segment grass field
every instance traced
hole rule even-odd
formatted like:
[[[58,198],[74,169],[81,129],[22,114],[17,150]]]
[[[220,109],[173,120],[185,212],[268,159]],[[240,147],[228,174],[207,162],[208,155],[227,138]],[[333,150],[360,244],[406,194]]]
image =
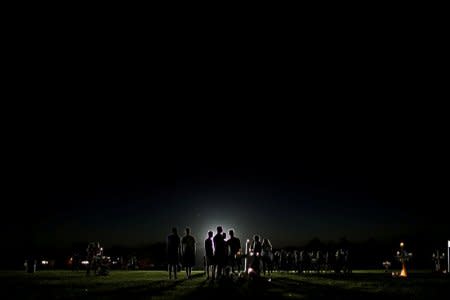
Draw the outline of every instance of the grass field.
[[[279,273],[273,275],[270,282],[267,277],[256,280],[224,280],[217,282],[207,281],[202,273],[197,272],[191,280],[185,280],[182,272],[177,281],[167,279],[167,272],[159,271],[112,271],[109,276],[100,277],[94,276],[86,277],[83,272],[59,271],[41,271],[34,274],[11,271],[0,271],[0,280],[2,288],[0,295],[1,299],[205,299],[226,298],[232,300],[239,298],[290,299],[419,299],[450,299],[450,278],[435,277],[426,272],[411,273],[408,279],[392,279],[389,274],[378,271],[369,272],[365,271],[356,272],[348,276],[338,276],[334,274],[325,274],[321,275],[313,274],[302,275]]]

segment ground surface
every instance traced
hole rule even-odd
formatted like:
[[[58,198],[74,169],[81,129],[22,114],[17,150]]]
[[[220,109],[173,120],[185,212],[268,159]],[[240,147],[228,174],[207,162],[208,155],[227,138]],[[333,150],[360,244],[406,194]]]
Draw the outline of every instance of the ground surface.
[[[212,282],[206,280],[202,273],[196,273],[193,279],[185,280],[181,273],[177,281],[167,279],[167,272],[159,271],[112,271],[109,276],[101,277],[86,277],[83,272],[59,271],[41,271],[34,274],[28,274],[24,272],[6,271],[0,271],[1,292],[0,299],[180,299],[226,299],[235,300],[239,298],[264,299],[280,298],[295,299],[436,299],[450,299],[450,278],[436,277],[426,272],[410,273],[410,277],[406,279],[392,279],[389,274],[378,271],[357,271],[348,276],[338,276],[334,274],[326,274],[322,275],[312,274],[302,275],[279,273],[273,275],[270,282],[267,277],[259,280],[244,280]]]

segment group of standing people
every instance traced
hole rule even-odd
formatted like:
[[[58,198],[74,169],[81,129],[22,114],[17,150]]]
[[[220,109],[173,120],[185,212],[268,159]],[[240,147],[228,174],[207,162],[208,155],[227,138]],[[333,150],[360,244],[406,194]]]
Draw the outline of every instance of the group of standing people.
[[[208,232],[208,236],[205,242],[205,271],[208,279],[210,278],[215,279],[228,274],[231,272],[239,271],[241,268],[241,243],[239,238],[235,237],[233,228],[229,230],[230,239],[226,240],[226,234],[223,230],[222,226],[218,226],[216,234],[211,231]]]
[[[249,252],[250,260],[249,266],[255,274],[259,275],[261,272],[261,267],[264,274],[264,276],[267,272],[270,276],[273,270],[273,251],[271,243],[268,239],[264,238],[261,243],[259,235],[255,235],[251,244],[249,248]]]
[[[228,231],[229,239],[221,226],[217,226],[216,233],[209,231],[204,243],[205,254],[204,255],[204,266],[207,279],[218,279],[224,276],[229,276],[234,273],[243,270],[242,262],[242,258],[247,257],[245,269],[251,268],[256,274],[260,274],[261,270],[266,274],[266,272],[271,273],[273,269],[273,259],[272,246],[269,240],[264,238],[262,242],[257,234],[251,243],[248,239],[244,253],[243,253],[240,239],[236,237],[233,228]],[[168,255],[168,265],[169,279],[177,279],[177,273],[181,268],[181,263],[185,268],[187,278],[191,278],[192,268],[195,264],[196,248],[196,240],[191,234],[190,229],[186,227],[186,232],[183,238],[178,237],[177,228],[172,228],[172,233],[167,237]]]
[[[317,273],[334,271],[336,273],[351,273],[351,268],[349,250],[345,248],[338,248],[335,253],[330,250],[314,250],[310,249],[306,250],[287,250],[281,249],[275,252],[273,262],[275,270],[288,272],[291,271],[299,273]]]

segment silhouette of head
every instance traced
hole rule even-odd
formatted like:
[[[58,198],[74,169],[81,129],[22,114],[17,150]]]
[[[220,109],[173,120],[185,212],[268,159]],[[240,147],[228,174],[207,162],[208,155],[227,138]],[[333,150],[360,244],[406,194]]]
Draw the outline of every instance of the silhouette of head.
[[[234,231],[233,230],[229,230],[229,233],[230,237],[234,237]]]
[[[186,235],[190,235],[190,228],[189,227],[185,227],[187,228],[185,229]]]
[[[218,226],[217,228],[217,232],[220,233],[224,232],[223,231],[222,226]]]
[[[226,234],[227,233],[223,232],[223,238],[226,239]]]
[[[255,235],[254,238],[255,241],[259,241],[260,237],[257,235]]]
[[[208,231],[208,236],[209,238],[213,237],[213,231]]]
[[[172,228],[172,233],[176,235],[177,233],[177,228],[175,227]]]

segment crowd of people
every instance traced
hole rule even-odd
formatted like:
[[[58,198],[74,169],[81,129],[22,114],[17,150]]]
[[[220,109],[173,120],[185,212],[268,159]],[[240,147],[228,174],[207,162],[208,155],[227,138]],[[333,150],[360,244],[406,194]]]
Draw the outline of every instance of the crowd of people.
[[[332,271],[336,273],[351,273],[350,254],[349,249],[340,248],[335,251],[311,250],[298,250],[288,251],[282,250],[274,252],[274,269],[278,271],[292,271],[300,273],[313,273],[330,272]]]
[[[229,238],[222,227],[218,225],[216,233],[210,230],[204,243],[204,264],[206,277],[213,280],[239,273],[243,270],[250,275],[270,274],[274,271],[281,271],[303,273],[322,272],[351,273],[350,254],[348,249],[340,248],[335,251],[313,250],[296,250],[288,251],[283,249],[274,251],[270,240],[266,238],[262,239],[258,235],[254,235],[253,240],[247,240],[243,252],[240,239],[236,237],[233,228],[228,231]],[[168,236],[167,244],[168,248],[168,264],[169,278],[177,278],[177,274],[184,265],[187,279],[192,277],[192,268],[195,264],[196,250],[196,240],[191,234],[190,229],[186,228],[185,234],[181,239],[178,235],[177,228],[172,228],[172,234]]]

